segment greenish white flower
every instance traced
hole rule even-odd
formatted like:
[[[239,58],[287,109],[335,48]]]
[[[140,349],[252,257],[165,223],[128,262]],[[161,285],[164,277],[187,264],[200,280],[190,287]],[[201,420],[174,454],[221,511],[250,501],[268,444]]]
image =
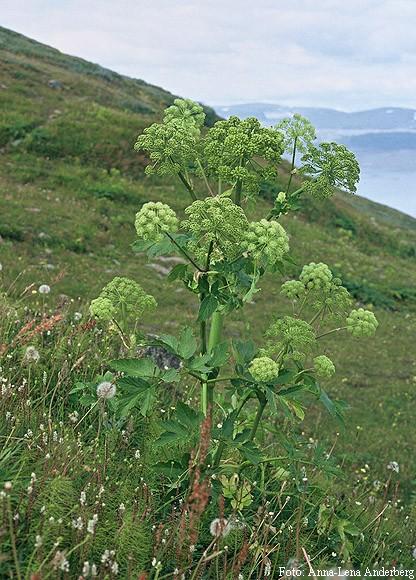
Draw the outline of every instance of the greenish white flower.
[[[323,377],[328,377],[332,376],[335,372],[335,367],[332,361],[326,355],[320,355],[314,358],[314,368],[317,375]]]
[[[197,200],[185,209],[187,219],[181,224],[184,229],[192,234],[192,239],[188,246],[199,258],[203,258],[207,253],[209,245],[212,241],[214,245],[213,259],[226,257],[232,259],[241,253],[241,243],[248,229],[248,221],[241,207],[237,205],[228,197],[210,197],[203,200]]]
[[[305,286],[301,281],[297,280],[289,280],[282,284],[281,289],[281,294],[292,300],[298,299],[305,294]]]
[[[329,290],[333,276],[331,271],[327,265],[323,263],[318,263],[312,262],[309,264],[304,266],[299,278],[304,285],[306,289],[312,290]]]
[[[252,360],[249,366],[249,371],[254,380],[260,382],[271,382],[277,377],[279,369],[279,365],[272,359],[266,356],[261,356],[263,357],[258,357]]]
[[[347,329],[354,337],[372,336],[375,332],[379,324],[375,316],[371,311],[360,308],[351,312],[347,319]]]
[[[136,215],[135,226],[138,237],[146,241],[160,241],[166,232],[176,232],[178,228],[178,219],[173,209],[168,205],[161,202],[148,202],[143,205],[141,209]]]
[[[280,191],[277,196],[277,200],[279,203],[283,203],[286,199],[286,193],[284,191]]]
[[[306,322],[306,321],[288,316],[286,316],[279,319],[271,325],[266,334],[266,336],[273,338],[277,338],[279,342],[279,346],[291,352],[303,352],[309,350],[314,343],[316,339],[314,331],[311,325]]]
[[[122,320],[126,317],[139,318],[146,310],[153,310],[157,304],[153,296],[146,294],[140,285],[131,279],[122,277],[116,277],[106,285],[101,292],[98,298],[92,301],[90,307],[91,314],[104,321],[108,321],[115,318]]]
[[[289,241],[287,233],[284,229],[278,222],[263,219],[257,222],[251,222],[244,236],[243,246],[248,253],[258,260],[264,260],[267,264],[272,265],[281,260],[284,254],[288,252],[289,248]]]
[[[355,194],[360,172],[359,166],[354,154],[348,150],[345,146],[334,143],[322,143],[317,147],[309,147],[308,152],[301,158],[304,164],[302,168],[303,173],[312,177],[311,181],[306,181],[304,184],[305,191],[319,198],[326,198],[333,194],[334,186]]]

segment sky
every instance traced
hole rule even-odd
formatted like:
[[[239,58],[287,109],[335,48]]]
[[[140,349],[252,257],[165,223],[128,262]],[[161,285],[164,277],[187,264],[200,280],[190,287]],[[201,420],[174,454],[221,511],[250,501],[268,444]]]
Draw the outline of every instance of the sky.
[[[416,107],[416,0],[0,0],[0,24],[73,55],[79,56],[119,72],[160,86],[174,93],[214,105],[248,102],[269,102],[287,105],[322,106],[351,111],[383,106]]]

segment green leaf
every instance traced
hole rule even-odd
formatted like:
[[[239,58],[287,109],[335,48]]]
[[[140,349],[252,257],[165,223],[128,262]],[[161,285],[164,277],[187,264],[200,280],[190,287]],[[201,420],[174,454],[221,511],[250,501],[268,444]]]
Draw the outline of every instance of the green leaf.
[[[147,256],[150,258],[157,257],[161,255],[165,255],[170,254],[176,249],[171,240],[166,236],[162,240],[152,244],[150,248],[147,251]]]
[[[137,241],[133,242],[132,247],[133,251],[138,253],[147,252],[147,251],[154,243],[153,241],[135,240]]]
[[[243,365],[248,364],[253,359],[255,355],[257,350],[255,345],[252,340],[244,341],[235,340],[233,343],[233,349],[234,349],[237,362]]]
[[[252,442],[246,442],[239,448],[244,458],[254,465],[258,465],[261,461],[262,458],[262,454],[259,448]]]
[[[341,401],[336,402],[332,401],[326,392],[321,388],[319,400],[320,400],[331,415],[342,423],[344,423],[344,416],[343,412],[345,407],[345,403]]]
[[[186,327],[181,334],[178,345],[178,353],[181,357],[185,359],[189,359],[196,351],[197,345],[195,338],[190,327]]]
[[[163,381],[167,383],[178,382],[180,379],[180,374],[177,368],[170,368],[161,375],[162,382]]]
[[[184,425],[190,427],[188,428],[193,428],[200,423],[202,418],[202,414],[197,412],[189,406],[184,403],[179,401],[176,406],[176,416],[179,421]]]
[[[123,372],[127,375],[133,377],[154,377],[159,375],[159,369],[152,359],[148,358],[135,359],[131,358],[132,359],[122,359],[114,360],[110,362],[110,366],[114,369],[120,372]]]
[[[199,322],[204,321],[210,318],[217,308],[218,306],[218,302],[216,298],[211,294],[207,294],[201,302],[199,310],[198,319]]]
[[[186,276],[187,272],[188,266],[187,264],[176,264],[172,269],[169,274],[167,278],[168,281],[174,281],[178,279],[182,279]]]
[[[202,373],[206,373],[210,371],[211,367],[206,365],[208,364],[207,363],[210,358],[210,354],[208,352],[207,354],[201,355],[194,358],[187,364],[187,367],[192,370]]]
[[[209,364],[213,367],[220,367],[224,365],[228,360],[229,356],[228,347],[228,341],[223,341],[215,346],[212,352],[209,360]]]
[[[121,377],[117,383],[122,391],[122,396],[118,399],[117,407],[122,417],[129,414],[133,408],[137,407],[142,415],[145,416],[149,414],[156,399],[156,389],[154,385],[138,377]]]
[[[163,334],[158,337],[158,342],[172,351],[177,354],[178,352],[178,345],[179,343],[177,338],[171,335],[167,335]]]

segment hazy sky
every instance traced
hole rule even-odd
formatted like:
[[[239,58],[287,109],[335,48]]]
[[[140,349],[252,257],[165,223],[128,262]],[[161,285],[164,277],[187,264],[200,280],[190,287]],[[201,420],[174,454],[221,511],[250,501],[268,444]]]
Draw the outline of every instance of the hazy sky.
[[[387,105],[416,107],[416,0],[0,0],[0,24],[67,52],[101,64],[117,71],[161,86],[175,93],[213,104],[260,101],[299,105],[326,106],[352,110]]]

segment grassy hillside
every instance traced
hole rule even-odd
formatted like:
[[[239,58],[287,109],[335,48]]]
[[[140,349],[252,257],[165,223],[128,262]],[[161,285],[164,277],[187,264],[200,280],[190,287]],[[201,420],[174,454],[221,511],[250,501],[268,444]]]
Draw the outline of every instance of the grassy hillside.
[[[172,94],[139,80],[131,79],[77,58],[73,58],[0,27],[0,256],[3,284],[16,299],[32,284],[48,283],[53,289],[46,306],[53,308],[68,297],[74,300],[73,310],[87,309],[85,305],[113,275],[128,275],[136,279],[159,300],[158,316],[146,319],[146,331],[172,330],[191,315],[189,300],[180,286],[161,284],[171,264],[164,258],[147,265],[143,257],[134,255],[130,246],[134,239],[133,216],[143,202],[158,199],[169,203],[180,213],[189,201],[178,183],[143,176],[144,157],[132,151],[135,138],[142,129],[160,117],[162,109],[172,101]],[[327,388],[350,404],[348,433],[340,435],[337,447],[340,458],[345,455],[351,479],[361,478],[365,463],[365,477],[376,479],[386,472],[386,464],[393,459],[401,464],[401,487],[407,500],[415,492],[413,450],[416,444],[413,409],[416,401],[416,362],[410,345],[414,344],[416,313],[416,220],[378,204],[339,192],[329,203],[306,202],[301,212],[284,223],[293,240],[292,251],[298,267],[311,260],[328,262],[342,277],[358,303],[373,306],[380,320],[380,332],[370,345],[357,353],[353,341],[344,340],[337,353],[338,378]],[[237,335],[249,325],[256,339],[260,337],[271,315],[286,309],[277,291],[282,279],[270,276],[256,296],[257,312],[245,319],[235,316],[231,332]],[[304,429],[313,436],[324,419],[318,414]],[[332,441],[339,426],[325,420],[326,433]],[[272,191],[265,191],[257,210],[267,204]],[[24,295],[29,305],[39,298],[29,290]],[[207,109],[210,124],[216,118],[212,110]]]

